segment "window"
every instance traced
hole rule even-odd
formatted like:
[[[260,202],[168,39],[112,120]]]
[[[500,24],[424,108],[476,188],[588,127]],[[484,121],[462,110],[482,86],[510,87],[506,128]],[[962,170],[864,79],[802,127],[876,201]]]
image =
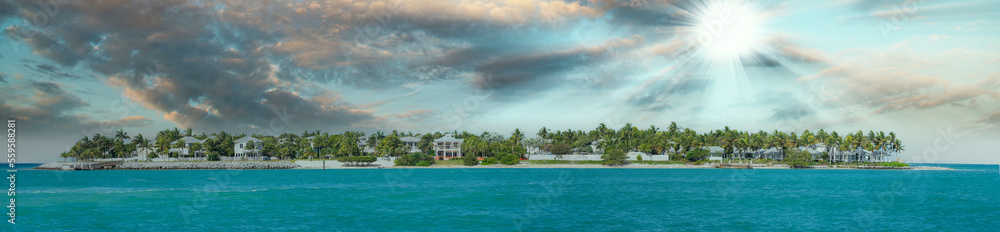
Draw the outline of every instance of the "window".
[[[239,146],[241,149],[244,148],[244,144],[240,144],[240,146]]]

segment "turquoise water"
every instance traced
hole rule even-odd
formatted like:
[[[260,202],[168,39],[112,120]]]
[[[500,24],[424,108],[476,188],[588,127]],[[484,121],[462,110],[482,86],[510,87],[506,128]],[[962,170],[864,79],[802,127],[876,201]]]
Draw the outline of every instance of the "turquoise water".
[[[846,170],[544,169],[266,170],[75,171],[19,170],[17,225],[4,224],[3,231],[70,230],[97,231],[113,230],[144,231],[210,230],[219,231],[248,230],[332,230],[355,231],[441,230],[446,231],[484,230],[495,231],[718,230],[845,230],[850,231],[897,230],[1000,231],[1000,171],[996,165],[939,165],[955,168],[959,171]]]

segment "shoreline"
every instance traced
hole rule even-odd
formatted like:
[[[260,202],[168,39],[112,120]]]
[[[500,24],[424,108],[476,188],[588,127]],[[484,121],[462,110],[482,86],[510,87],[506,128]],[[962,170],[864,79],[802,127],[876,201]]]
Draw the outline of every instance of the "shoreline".
[[[620,166],[608,166],[597,164],[528,164],[506,165],[477,165],[473,166],[457,165],[417,166],[394,166],[392,162],[380,161],[370,166],[347,166],[335,161],[327,161],[325,165],[320,161],[303,161],[179,161],[157,162],[122,162],[118,161],[106,162],[60,162],[46,163],[32,169],[35,170],[221,170],[244,169],[392,169],[543,169],[547,168],[556,169],[732,169],[715,166],[715,164],[701,165],[675,164],[631,164]],[[915,166],[900,168],[896,168],[873,166],[835,167],[817,166],[810,168],[801,168],[807,170],[956,170],[949,168],[925,166]],[[793,169],[787,166],[757,166],[743,169]]]

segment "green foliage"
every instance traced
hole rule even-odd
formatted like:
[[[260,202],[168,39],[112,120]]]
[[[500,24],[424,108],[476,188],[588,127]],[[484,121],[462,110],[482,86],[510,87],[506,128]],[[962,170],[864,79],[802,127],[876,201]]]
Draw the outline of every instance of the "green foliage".
[[[520,163],[519,157],[517,155],[511,154],[505,154],[501,155],[499,160],[501,164],[508,165],[515,165]]]
[[[352,166],[367,166],[372,165],[370,164],[376,161],[377,161],[377,157],[373,156],[342,156],[337,158],[337,161],[344,163],[345,165]]]
[[[807,168],[811,164],[812,158],[811,154],[809,152],[796,149],[792,149],[787,151],[787,157],[786,162],[793,168]]]
[[[623,165],[627,164],[627,156],[624,150],[617,149],[610,149],[601,157],[603,160],[602,164],[610,166],[614,166]]]
[[[551,147],[550,151],[554,154],[566,154],[570,153],[571,149],[572,149],[569,144],[561,143],[560,144],[556,144]]]
[[[380,140],[377,146],[376,145],[376,150],[380,156],[400,156],[404,154],[403,145],[402,141],[394,134],[390,134],[390,135]]]
[[[477,165],[479,161],[478,160],[476,156],[472,155],[467,155],[463,157],[462,156],[463,165],[469,166],[473,166]]]
[[[488,157],[490,158],[486,158],[482,161],[481,165],[493,165],[499,163],[499,162],[496,158],[492,157]]]
[[[830,156],[828,152],[823,152],[821,156],[822,159],[825,160],[829,160]]]
[[[708,157],[710,153],[709,150],[705,149],[697,149],[687,153],[687,159],[690,161],[699,161],[704,159]]]
[[[676,160],[680,161],[681,160],[685,160],[685,157],[682,155],[678,153],[673,153],[668,156],[670,156],[670,160]]]
[[[889,167],[909,167],[910,165],[905,163],[897,162],[894,161],[892,162],[879,163],[879,165]]]
[[[434,164],[436,161],[433,156],[420,152],[406,154],[396,159],[394,162],[396,166],[421,166],[419,165],[421,162],[425,162],[428,164],[427,166]]]
[[[642,161],[643,159],[641,155],[637,155],[637,161]]]
[[[575,161],[571,160],[528,160],[528,164],[601,164],[605,161],[595,160],[579,160]]]
[[[338,150],[337,155],[342,157],[345,156],[351,156],[360,155],[361,151],[356,142],[354,138],[343,137],[340,143],[340,147]]]
[[[216,152],[210,152],[207,156],[207,160],[210,161],[217,161],[221,160],[219,154]]]
[[[634,163],[646,164],[655,165],[662,165],[681,164],[685,164],[684,162],[680,161],[635,161]]]
[[[424,160],[419,162],[414,166],[430,166],[433,164],[430,161]]]

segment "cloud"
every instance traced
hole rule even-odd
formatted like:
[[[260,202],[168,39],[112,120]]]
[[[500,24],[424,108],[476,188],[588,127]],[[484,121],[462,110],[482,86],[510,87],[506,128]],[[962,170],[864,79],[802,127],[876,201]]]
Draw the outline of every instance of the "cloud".
[[[629,97],[624,101],[629,105],[643,111],[660,112],[669,109],[682,102],[679,97],[692,93],[704,91],[712,82],[710,79],[694,76],[687,73],[677,72],[673,66],[664,69],[647,79],[642,83],[635,87],[636,90],[629,94]]]
[[[154,121],[150,119],[143,116],[129,116],[117,120],[111,121],[101,121],[96,123],[107,125],[105,126],[115,128],[132,127],[147,127],[151,125]]]
[[[996,112],[989,114],[985,114],[981,117],[973,121],[971,125],[964,128],[963,129],[972,131],[984,134],[990,134],[995,135],[1000,134],[1000,116],[1000,108]]]
[[[590,64],[600,62],[614,55],[618,50],[633,48],[644,43],[643,37],[639,36],[607,40],[600,46],[587,47],[583,46],[545,52],[541,52],[524,55],[513,55],[491,59],[477,66],[475,70],[477,75],[473,82],[474,88],[482,90],[487,89],[505,92],[499,96],[510,96],[534,93],[556,87],[567,80],[559,75]]]
[[[42,81],[28,80],[26,83],[3,87],[3,100],[0,100],[0,115],[9,116],[31,126],[33,130],[56,132],[61,132],[91,129],[103,129],[127,127],[142,127],[150,125],[153,121],[142,116],[129,116],[112,120],[101,120],[79,113],[90,105],[79,97],[66,91],[63,84]]]
[[[6,79],[7,77],[8,76],[4,73],[0,72],[0,82],[4,83],[8,83]]]
[[[888,46],[887,50],[882,51],[871,49],[852,49],[843,55],[848,56],[847,60],[813,74],[799,78],[800,82],[819,84],[835,87],[826,98],[841,105],[861,105],[869,108],[872,114],[880,114],[897,111],[926,109],[945,105],[968,108],[977,108],[982,101],[994,101],[1000,97],[997,81],[998,74],[987,76],[975,71],[975,65],[969,67],[973,81],[963,81],[937,75],[934,70],[940,67],[961,67],[970,64],[983,64],[999,55],[995,52],[983,51],[973,51],[962,48],[956,48],[936,53],[917,51],[911,47],[934,42],[936,37],[916,37]]]
[[[820,50],[799,46],[792,43],[788,37],[779,35],[770,39],[770,44],[777,52],[780,56],[793,61],[808,63],[823,63],[829,61],[828,54]]]
[[[266,127],[282,114],[294,115],[296,120],[274,128],[291,130],[346,127],[353,123],[372,118],[372,112],[355,106],[335,97],[331,98],[335,93],[316,93],[301,95],[305,88],[299,79],[278,79],[281,69],[287,70],[292,67],[283,67],[275,61],[283,58],[270,56],[263,48],[270,43],[277,43],[270,32],[255,30],[233,30],[229,25],[219,24],[214,2],[198,3],[183,1],[107,1],[101,4],[73,2],[60,6],[60,11],[50,19],[52,23],[42,29],[19,26],[6,29],[6,34],[12,38],[19,38],[31,47],[34,53],[65,67],[81,65],[108,77],[104,81],[111,86],[121,88],[123,95],[147,108],[163,114],[164,119],[183,127],[196,127],[200,130],[243,130]],[[39,63],[31,68],[40,72],[53,73],[58,67]],[[125,118],[124,121],[111,122],[125,125],[138,125],[148,121],[135,118]],[[39,82],[33,85],[40,91],[55,90],[52,85]],[[24,11],[24,17],[44,12],[30,7]],[[46,102],[59,102],[54,99],[34,102],[39,107],[45,106]],[[17,1],[19,5],[35,4],[31,1]],[[68,100],[77,98],[66,98],[58,105],[69,105]]]
[[[0,0],[0,24],[4,23],[7,19],[8,18],[13,16],[17,14],[17,7],[9,0]]]
[[[428,116],[433,113],[433,110],[422,109],[420,110],[415,110],[407,111],[403,113],[395,114],[392,115],[392,117],[407,120],[414,122],[421,122],[427,119]]]
[[[20,59],[23,67],[28,70],[32,71],[41,76],[47,77],[53,80],[79,80],[88,79],[76,73],[66,71],[62,68],[48,64],[49,63],[39,62],[27,59]]]

